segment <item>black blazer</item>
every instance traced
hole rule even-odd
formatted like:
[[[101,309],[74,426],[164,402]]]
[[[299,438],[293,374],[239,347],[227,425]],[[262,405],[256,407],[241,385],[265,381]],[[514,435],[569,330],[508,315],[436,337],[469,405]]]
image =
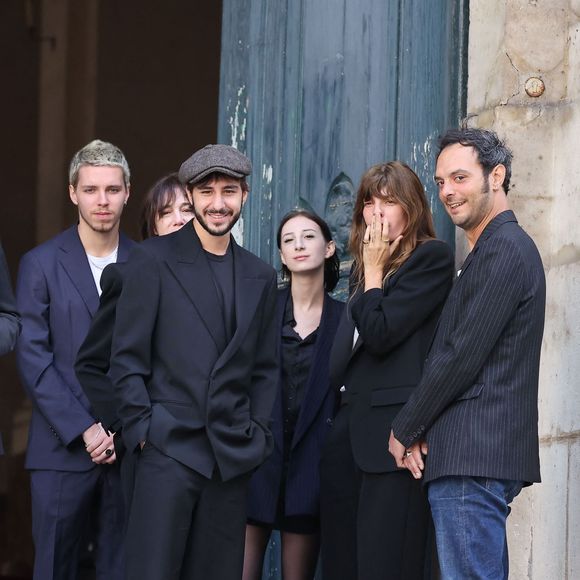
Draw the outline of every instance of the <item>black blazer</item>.
[[[540,256],[534,243],[518,224],[513,211],[504,211],[488,224],[465,261],[444,308],[421,383],[394,422],[394,435],[406,446],[426,435],[429,446],[425,474],[426,482],[442,476],[461,475],[517,480],[528,483],[540,481],[537,406],[540,352],[543,333],[545,306],[545,276]]]
[[[292,442],[285,492],[285,511],[286,515],[305,514],[318,514],[320,485],[319,465],[322,446],[333,419],[335,403],[335,395],[329,384],[329,358],[332,342],[345,304],[325,295],[323,310],[309,375]],[[278,392],[272,415],[272,430],[275,443],[273,453],[252,477],[248,497],[248,517],[263,522],[272,523],[275,519],[283,467],[283,409],[282,384],[278,377]],[[291,291],[286,287],[278,292],[276,324],[280,349],[285,307]]]
[[[444,301],[452,285],[453,273],[453,255],[448,245],[441,241],[433,240],[420,244],[397,272],[389,278],[383,290],[377,289],[357,293],[349,303],[338,330],[331,356],[331,369],[333,385],[345,388],[343,399],[348,401],[350,437],[355,461],[361,470],[371,473],[378,473],[397,470],[396,464],[388,451],[388,442],[392,421],[419,383],[424,363]],[[355,322],[360,335],[353,350],[352,345]]]
[[[4,355],[13,349],[20,331],[21,326],[20,317],[16,308],[15,300],[10,281],[10,275],[2,246],[0,244],[0,355]]]
[[[75,372],[80,384],[91,404],[96,418],[110,431],[120,434],[121,427],[113,385],[109,375],[111,348],[116,315],[116,305],[122,289],[122,273],[124,264],[116,263],[107,266],[103,271],[100,282],[102,292],[100,298],[100,304],[84,341],[79,349],[75,364]],[[118,457],[124,453],[121,437],[115,437],[115,447]]]
[[[211,477],[217,463],[222,479],[227,480],[256,468],[271,451],[272,443],[269,422],[275,397],[278,372],[277,336],[275,322],[276,276],[274,269],[239,246],[231,239],[234,263],[236,331],[227,344],[221,310],[209,264],[193,226],[189,224],[173,234],[148,239],[133,250],[123,274],[123,289],[118,300],[111,361],[111,372],[118,401],[124,440],[129,451],[136,449],[140,441],[148,440],[164,453],[207,477]]]
[[[1,243],[0,246],[0,355],[4,355],[13,349],[21,329],[20,317],[17,311],[14,297],[10,281],[10,275]],[[2,437],[0,432],[0,454],[4,453]]]

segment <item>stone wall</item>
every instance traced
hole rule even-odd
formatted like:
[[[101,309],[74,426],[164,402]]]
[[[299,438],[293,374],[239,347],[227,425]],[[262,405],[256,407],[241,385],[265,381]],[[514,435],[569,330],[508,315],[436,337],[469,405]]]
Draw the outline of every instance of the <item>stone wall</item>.
[[[514,502],[509,527],[511,577],[517,579],[549,580],[580,579],[580,342],[580,0],[470,0],[468,114],[473,125],[493,129],[506,138],[514,152],[513,183],[509,198],[521,224],[535,239],[544,261],[548,290],[545,331],[541,365],[539,406],[542,472],[543,483],[524,490]],[[460,232],[457,248],[465,246]]]

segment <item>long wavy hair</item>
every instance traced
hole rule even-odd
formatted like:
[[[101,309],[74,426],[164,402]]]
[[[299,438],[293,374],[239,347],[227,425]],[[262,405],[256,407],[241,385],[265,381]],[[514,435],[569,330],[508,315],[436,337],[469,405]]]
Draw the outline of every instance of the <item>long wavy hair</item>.
[[[391,260],[386,264],[383,274],[383,283],[398,270],[420,243],[435,238],[435,233],[432,216],[422,183],[414,171],[404,163],[397,161],[375,165],[368,169],[361,179],[354,207],[349,244],[349,249],[354,261],[351,279],[351,286],[353,295],[364,283],[363,250],[363,240],[366,229],[366,225],[363,214],[365,203],[375,197],[393,201],[401,206],[407,222],[402,233],[403,237]]]

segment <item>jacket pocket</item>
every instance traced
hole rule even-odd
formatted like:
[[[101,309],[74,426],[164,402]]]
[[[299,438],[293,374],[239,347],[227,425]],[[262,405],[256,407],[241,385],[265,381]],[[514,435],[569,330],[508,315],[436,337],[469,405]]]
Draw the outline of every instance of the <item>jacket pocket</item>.
[[[151,399],[151,403],[153,404],[172,405],[188,407],[192,407],[192,403],[187,401],[183,401],[167,399]]]
[[[458,400],[467,400],[479,397],[484,387],[484,383],[475,384],[465,391],[461,396],[456,399]]]
[[[382,406],[400,404],[405,403],[409,398],[417,385],[409,385],[407,386],[400,386],[396,387],[373,390],[371,394],[371,406]]]

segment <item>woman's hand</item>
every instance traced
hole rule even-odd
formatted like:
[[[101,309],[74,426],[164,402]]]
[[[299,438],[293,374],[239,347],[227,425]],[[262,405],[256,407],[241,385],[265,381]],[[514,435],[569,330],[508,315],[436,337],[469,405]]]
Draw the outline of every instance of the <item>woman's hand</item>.
[[[395,252],[402,238],[402,235],[398,236],[394,241],[390,242],[389,237],[389,227],[388,220],[384,219],[381,224],[381,217],[379,212],[374,212],[372,219],[371,224],[367,226],[363,241],[363,262],[365,285],[365,291],[374,288],[382,288],[383,282],[383,273],[394,252]]]

